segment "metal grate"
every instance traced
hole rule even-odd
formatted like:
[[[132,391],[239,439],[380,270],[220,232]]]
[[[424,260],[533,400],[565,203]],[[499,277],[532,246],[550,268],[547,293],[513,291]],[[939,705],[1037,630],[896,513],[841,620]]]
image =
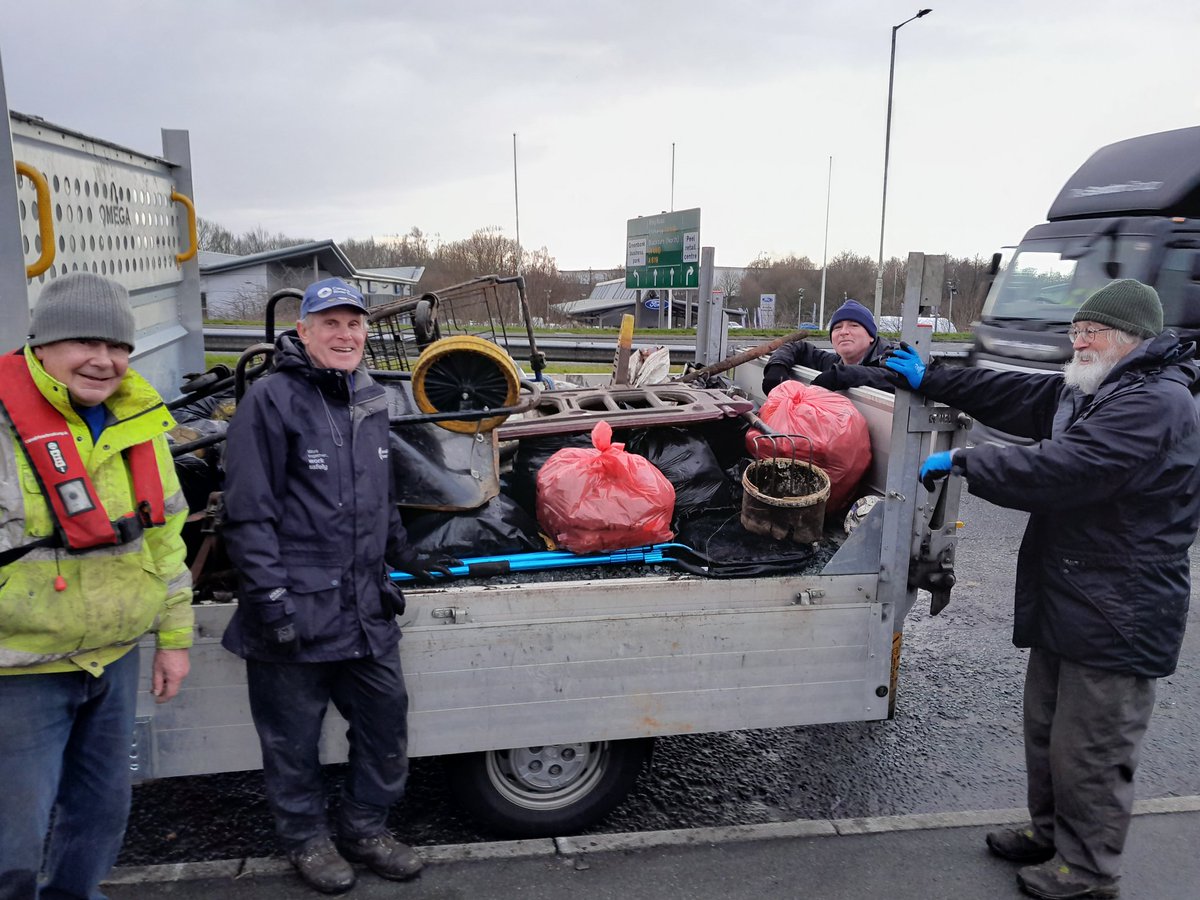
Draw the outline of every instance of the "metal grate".
[[[543,369],[544,361],[536,348],[522,276],[504,277],[488,275],[425,294],[418,298],[406,298],[372,309],[368,316],[368,337],[366,352],[369,367],[376,369],[410,371],[421,351],[435,340],[456,335],[472,335],[491,341],[504,349],[516,360],[527,359],[535,375]]]

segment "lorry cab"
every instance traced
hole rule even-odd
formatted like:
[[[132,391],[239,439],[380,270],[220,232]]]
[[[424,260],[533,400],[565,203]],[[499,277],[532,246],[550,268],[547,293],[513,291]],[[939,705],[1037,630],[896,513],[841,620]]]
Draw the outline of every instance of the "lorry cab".
[[[970,364],[1004,370],[1058,369],[1071,358],[1072,348],[1066,332],[1077,309],[1090,294],[1116,278],[1132,278],[1156,287],[1163,304],[1165,325],[1182,333],[1200,329],[1200,126],[1136,137],[1102,147],[1069,178],[1050,208],[1046,222],[1030,229],[1017,247],[1005,249],[994,258],[994,276],[977,324]]]

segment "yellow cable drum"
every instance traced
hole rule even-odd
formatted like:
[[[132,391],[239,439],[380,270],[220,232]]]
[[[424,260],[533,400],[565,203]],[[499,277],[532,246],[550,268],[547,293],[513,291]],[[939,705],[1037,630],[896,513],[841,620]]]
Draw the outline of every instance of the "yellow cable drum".
[[[423,351],[415,364],[412,375],[413,394],[419,409],[426,413],[490,410],[517,405],[519,390],[519,373],[513,360],[502,348],[482,338],[470,335],[458,335],[437,340]],[[438,425],[448,430],[461,433],[487,432],[499,426],[508,416],[504,414],[481,419],[437,421]]]

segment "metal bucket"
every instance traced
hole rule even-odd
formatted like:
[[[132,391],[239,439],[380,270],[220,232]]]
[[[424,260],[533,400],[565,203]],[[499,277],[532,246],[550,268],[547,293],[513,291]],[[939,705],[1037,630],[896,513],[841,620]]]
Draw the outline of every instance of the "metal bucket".
[[[750,463],[743,474],[742,481],[744,490],[740,520],[747,531],[781,540],[790,540],[797,543],[811,543],[822,539],[824,514],[831,487],[829,475],[810,460],[799,460],[779,454]],[[781,440],[806,439],[801,436],[763,436],[775,445]]]

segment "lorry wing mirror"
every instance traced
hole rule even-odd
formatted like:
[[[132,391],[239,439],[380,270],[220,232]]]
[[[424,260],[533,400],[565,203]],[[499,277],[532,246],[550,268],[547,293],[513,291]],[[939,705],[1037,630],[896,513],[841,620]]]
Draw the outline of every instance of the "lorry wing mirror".
[[[1111,279],[1116,279],[1120,277],[1121,267],[1119,262],[1110,259],[1104,263],[1104,270],[1107,276]]]
[[[995,252],[992,256],[988,274],[993,277],[999,272],[1002,256],[1001,252]]]

